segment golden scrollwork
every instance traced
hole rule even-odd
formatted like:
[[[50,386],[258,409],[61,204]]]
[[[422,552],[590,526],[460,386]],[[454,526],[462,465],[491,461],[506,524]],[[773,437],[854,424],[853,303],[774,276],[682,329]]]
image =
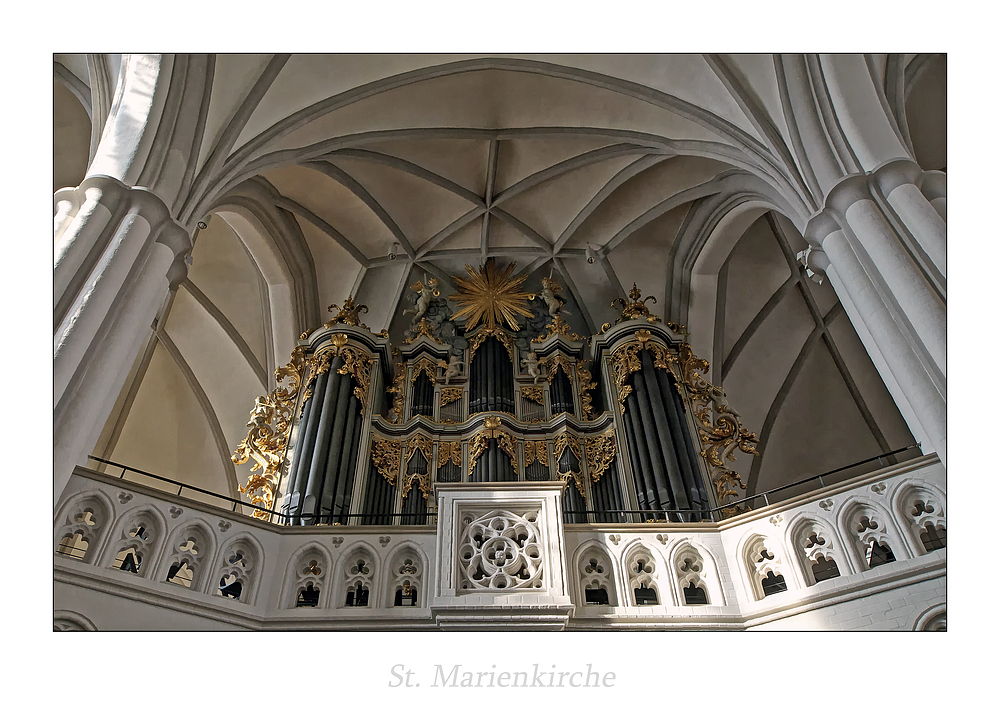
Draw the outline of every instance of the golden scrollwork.
[[[366,404],[366,397],[372,374],[373,360],[368,354],[358,348],[350,347],[344,347],[342,353],[345,364],[336,371],[342,375],[351,374],[354,380],[358,383],[353,392],[364,408]]]
[[[372,442],[372,459],[376,468],[386,481],[395,486],[402,454],[402,442],[397,440],[385,440],[373,435]]]
[[[253,505],[271,509],[294,413],[295,400],[301,385],[306,365],[303,346],[299,346],[292,351],[290,363],[275,370],[276,387],[266,396],[261,396],[256,399],[247,424],[249,431],[230,459],[237,465],[245,463],[251,458],[255,460],[247,483],[238,490],[248,495]],[[269,514],[255,509],[252,516],[261,519],[267,519]]]
[[[437,363],[427,358],[421,358],[412,365],[410,384],[413,384],[421,372],[425,373],[432,384],[436,383],[436,375]]]
[[[459,400],[463,397],[464,393],[463,388],[459,387],[446,387],[441,389],[441,398],[440,405],[443,407]]]
[[[437,468],[440,469],[446,464],[450,462],[455,466],[460,467],[462,459],[462,443],[459,441],[440,441],[438,447],[438,455]]]
[[[395,375],[392,385],[386,388],[387,393],[394,396],[393,403],[390,413],[390,420],[397,424],[401,424],[403,420],[403,413],[405,398],[404,388],[405,376],[405,372],[401,372]]]
[[[585,339],[572,331],[567,323],[562,320],[560,316],[556,315],[553,322],[544,326],[549,332],[532,339],[532,343],[542,343],[550,337],[556,335],[564,336],[573,341],[582,341]]]
[[[417,451],[421,452],[425,460],[428,464],[432,461],[433,441],[425,435],[418,433],[406,441],[405,452],[406,461],[408,464],[410,460]]]
[[[579,438],[564,432],[557,435],[553,441],[554,452],[556,460],[560,460],[567,446],[575,457],[578,462],[581,461],[581,450]]]
[[[354,304],[354,296],[348,296],[344,302],[343,306],[339,307],[334,304],[328,307],[329,313],[338,308],[338,312],[331,320],[324,324],[324,327],[328,327],[338,324],[343,324],[368,328],[360,322],[360,313],[367,313],[369,309],[365,304]]]
[[[571,367],[572,361],[561,353],[554,356],[540,359],[539,363],[547,366],[546,378],[550,383],[559,369],[562,369],[568,378],[572,378],[572,371]]]
[[[536,461],[547,467],[548,465],[548,442],[545,440],[524,440],[524,447],[525,465],[526,467]]]
[[[495,416],[487,416],[484,421],[484,429],[473,435],[470,442],[468,473],[471,477],[477,461],[488,448],[490,439],[496,439],[499,447],[510,459],[516,468],[517,457],[516,450],[516,443],[512,435],[500,429],[501,419]]]
[[[420,337],[425,336],[437,343],[444,345],[444,343],[433,335],[432,328],[429,322],[424,318],[422,318],[416,332],[412,334],[409,338],[405,339],[403,343],[407,345],[413,343]]]
[[[588,471],[592,482],[598,482],[615,458],[617,451],[616,433],[613,426],[600,435],[593,437],[586,438],[585,447]]]
[[[521,396],[526,399],[541,405],[543,404],[543,391],[541,387],[527,386],[522,386],[520,389]]]
[[[641,292],[635,283],[629,293],[629,298],[633,301],[627,302],[621,297],[614,299],[611,303],[612,307],[618,308],[622,310],[621,316],[617,319],[616,323],[622,323],[623,321],[643,318],[650,323],[655,323],[660,321],[660,317],[651,314],[645,302],[651,299],[655,305],[657,299],[651,295],[641,299]]]
[[[632,373],[640,371],[642,367],[639,353],[645,349],[652,354],[654,367],[670,371],[670,363],[677,361],[677,356],[672,353],[665,347],[651,339],[652,335],[648,329],[642,329],[636,333],[634,339],[618,347],[612,354],[611,362],[616,384],[618,391],[618,400],[623,414],[626,400],[633,390],[626,382]]]
[[[429,467],[432,460],[433,443],[431,439],[422,434],[418,433],[405,442],[405,460],[407,464],[416,452],[420,451]],[[426,501],[431,491],[429,472],[420,473],[415,472],[406,476],[402,490],[402,499],[406,498],[415,480]]]
[[[590,392],[597,386],[592,380],[591,372],[580,364],[578,364],[577,371],[578,387],[581,399],[582,417],[583,421],[589,421],[594,419],[594,415],[592,403],[592,396]]]
[[[493,336],[505,346],[513,364],[517,362],[514,346],[513,339],[510,334],[500,328],[484,328],[474,335],[469,341],[469,359],[470,365],[477,350],[488,336]]]
[[[568,487],[569,483],[572,481],[576,487],[582,498],[587,499],[586,494],[584,481],[584,477],[581,471],[571,469],[565,472],[559,472],[559,477],[564,481],[564,486]]]
[[[739,414],[729,406],[723,390],[702,377],[701,373],[708,373],[709,362],[694,355],[688,343],[684,342],[680,347],[680,362],[682,374],[683,392],[691,401],[703,448],[702,455],[708,461],[719,504],[723,505],[729,503],[727,499],[738,496],[737,487],[745,491],[746,487],[738,473],[729,469],[725,461],[736,461],[736,450],[756,456],[757,435],[743,427],[739,419]]]

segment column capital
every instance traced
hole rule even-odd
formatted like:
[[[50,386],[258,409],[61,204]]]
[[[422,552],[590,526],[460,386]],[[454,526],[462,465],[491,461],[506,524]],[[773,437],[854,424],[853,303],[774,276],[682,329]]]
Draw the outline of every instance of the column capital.
[[[943,171],[923,171],[919,184],[921,191],[928,200],[932,201],[939,198],[947,198],[947,175]]]
[[[905,184],[916,184],[923,172],[919,165],[910,160],[895,160],[885,164],[872,173],[870,178],[884,196],[888,197],[890,193],[898,187]]]
[[[805,269],[806,275],[813,281],[821,284],[831,263],[829,257],[823,250],[810,245],[807,249],[796,253],[797,260]]]

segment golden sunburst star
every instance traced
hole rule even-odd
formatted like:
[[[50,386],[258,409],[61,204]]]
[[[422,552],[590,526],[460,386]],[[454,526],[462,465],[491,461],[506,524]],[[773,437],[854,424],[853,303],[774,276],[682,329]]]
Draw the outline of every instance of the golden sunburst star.
[[[470,279],[454,276],[454,281],[462,293],[449,296],[449,298],[462,304],[462,308],[452,316],[451,320],[466,318],[465,331],[471,331],[482,319],[491,330],[504,322],[513,330],[520,330],[516,318],[518,314],[530,318],[532,314],[524,307],[530,295],[518,289],[528,276],[510,277],[517,264],[511,263],[498,271],[492,257],[478,270],[466,264],[466,269]]]

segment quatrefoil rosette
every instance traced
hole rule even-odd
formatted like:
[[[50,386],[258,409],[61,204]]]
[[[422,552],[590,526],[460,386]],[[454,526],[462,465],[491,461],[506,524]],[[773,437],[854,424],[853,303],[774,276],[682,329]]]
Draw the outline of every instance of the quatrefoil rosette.
[[[475,518],[468,514],[463,522],[464,526],[460,539],[459,564],[462,590],[509,590],[542,587],[543,566],[540,536],[536,523],[540,511],[528,511],[520,513],[499,510],[495,510]]]

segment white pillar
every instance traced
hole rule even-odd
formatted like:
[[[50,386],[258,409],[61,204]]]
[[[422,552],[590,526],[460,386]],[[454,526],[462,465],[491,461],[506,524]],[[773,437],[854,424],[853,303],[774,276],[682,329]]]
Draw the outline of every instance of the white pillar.
[[[935,379],[943,383],[946,370],[946,313],[945,304],[931,286],[872,196],[865,178],[858,176],[843,181],[830,194],[827,201],[833,217],[841,227],[854,235],[888,289],[916,339],[928,353],[938,371]],[[906,330],[906,324],[899,325]]]
[[[56,270],[72,254],[75,262],[85,240],[91,242],[86,252],[96,251],[98,258],[82,283],[66,272],[65,284],[73,287],[65,295],[71,306],[56,327],[54,337],[54,471],[56,495],[63,489],[75,465],[84,463],[99,434],[170,285],[178,283],[186,273],[185,257],[191,247],[190,235],[171,219],[163,203],[148,190],[127,188],[116,198],[128,201],[127,211],[111,225],[105,216],[121,214],[122,209],[111,209],[100,203],[80,210],[66,234],[73,232]],[[102,244],[101,233],[112,233],[106,245]],[[90,227],[88,217],[93,217],[98,226]],[[78,261],[93,261],[92,256]]]
[[[944,393],[936,386],[934,380],[893,317],[843,230],[834,229],[819,240],[829,261],[826,272],[840,299],[872,355],[872,359],[914,435],[923,441],[925,451],[932,449],[937,452],[942,462],[946,462],[946,402]],[[812,256],[813,265],[819,261]]]
[[[943,277],[946,275],[946,224],[944,219],[921,190],[917,183],[921,181],[923,171],[914,163],[907,161],[897,161],[884,166],[874,173],[873,177],[892,209]]]

